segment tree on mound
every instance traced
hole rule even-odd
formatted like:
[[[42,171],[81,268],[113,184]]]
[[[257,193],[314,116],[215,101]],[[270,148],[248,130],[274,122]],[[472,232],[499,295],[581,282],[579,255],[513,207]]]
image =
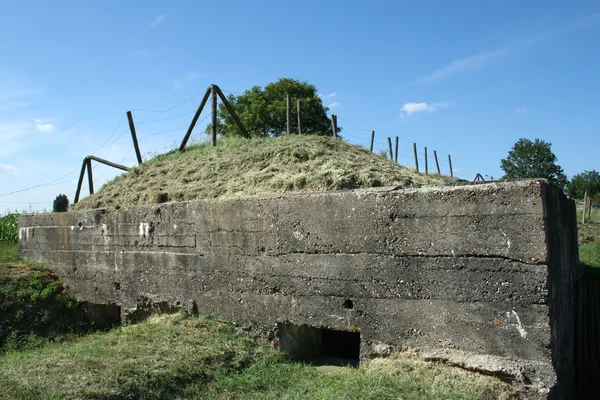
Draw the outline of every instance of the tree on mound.
[[[327,115],[328,108],[324,106],[315,86],[298,80],[287,78],[283,78],[275,82],[270,83],[263,88],[259,86],[255,86],[241,94],[237,96],[230,94],[228,99],[243,124],[252,136],[259,137],[280,136],[286,132],[287,122],[286,94],[290,95],[292,99],[292,126],[293,132],[297,133],[297,109],[296,104],[297,100],[301,100],[302,126],[302,133],[311,134],[333,135],[331,123]],[[222,136],[244,136],[223,104],[219,104],[217,127],[218,134]],[[205,131],[210,132],[210,124]],[[338,133],[342,129],[338,127]]]

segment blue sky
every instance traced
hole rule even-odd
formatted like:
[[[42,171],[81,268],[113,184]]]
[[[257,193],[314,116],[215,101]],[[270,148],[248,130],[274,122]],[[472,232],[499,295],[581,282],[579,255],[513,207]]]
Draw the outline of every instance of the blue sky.
[[[345,139],[367,147],[371,130],[376,130],[376,150],[387,147],[387,137],[400,136],[399,162],[412,167],[412,141],[419,143],[419,157],[423,158],[423,145],[438,152],[443,172],[447,172],[447,155],[451,153],[455,174],[472,180],[476,173],[497,178],[501,176],[500,161],[519,138],[538,138],[552,143],[552,149],[568,177],[585,170],[598,169],[600,88],[600,4],[596,1],[533,2],[513,1],[493,2],[469,1],[405,2],[378,1],[308,1],[297,2],[263,1],[246,2],[164,1],[124,2],[109,1],[3,2],[0,17],[0,210],[49,209],[55,196],[64,192],[72,202],[82,158],[90,153],[129,166],[136,164],[124,113],[132,109],[144,157],[173,148],[181,139],[207,85],[216,83],[225,91],[240,92],[287,76],[314,84],[342,127]],[[97,187],[118,172],[108,167],[93,166]],[[194,133],[196,140],[201,139],[207,113]]]

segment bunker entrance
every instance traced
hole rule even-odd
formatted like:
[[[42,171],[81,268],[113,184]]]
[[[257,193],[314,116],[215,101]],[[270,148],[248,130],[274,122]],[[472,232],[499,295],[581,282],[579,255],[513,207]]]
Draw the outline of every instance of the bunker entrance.
[[[278,324],[280,350],[288,354],[291,359],[306,361],[316,365],[330,365],[345,366],[350,365],[357,366],[359,363],[360,345],[360,333],[341,331],[305,326],[300,326],[289,324]]]

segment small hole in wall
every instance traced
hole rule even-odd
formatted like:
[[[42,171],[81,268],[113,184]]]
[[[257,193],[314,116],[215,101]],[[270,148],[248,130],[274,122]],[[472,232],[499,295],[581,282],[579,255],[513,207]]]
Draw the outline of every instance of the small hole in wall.
[[[360,332],[353,332],[341,331],[312,327],[304,325],[300,326],[289,324],[278,324],[278,328],[279,344],[280,350],[288,354],[291,359],[307,361],[314,365],[329,365],[346,366],[351,365],[355,366],[359,365],[360,345]]]
[[[346,309],[353,309],[353,304],[352,300],[348,299],[345,299],[343,303],[343,307]]]

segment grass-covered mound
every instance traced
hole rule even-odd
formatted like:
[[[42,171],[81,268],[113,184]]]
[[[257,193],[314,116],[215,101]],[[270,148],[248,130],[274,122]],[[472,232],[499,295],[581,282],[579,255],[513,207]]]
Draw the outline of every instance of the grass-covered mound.
[[[51,344],[34,351],[11,352],[0,356],[0,398],[13,399],[265,399],[504,399],[517,397],[511,388],[497,379],[434,363],[428,363],[405,356],[396,356],[386,360],[378,360],[367,366],[331,372],[319,370],[309,365],[286,360],[283,354],[271,349],[267,342],[253,340],[238,328],[206,318],[175,316],[157,316],[139,324],[115,329],[107,333],[97,333],[69,342]]]
[[[424,175],[342,140],[314,135],[291,135],[276,138],[256,139],[220,139],[216,147],[206,144],[191,146],[184,153],[173,152],[154,158],[107,183],[95,194],[73,205],[71,209],[111,208],[115,207],[201,199],[230,198],[280,193],[303,192],[313,192],[386,186],[397,186],[413,187],[428,185],[445,184],[444,178],[437,175]]]

